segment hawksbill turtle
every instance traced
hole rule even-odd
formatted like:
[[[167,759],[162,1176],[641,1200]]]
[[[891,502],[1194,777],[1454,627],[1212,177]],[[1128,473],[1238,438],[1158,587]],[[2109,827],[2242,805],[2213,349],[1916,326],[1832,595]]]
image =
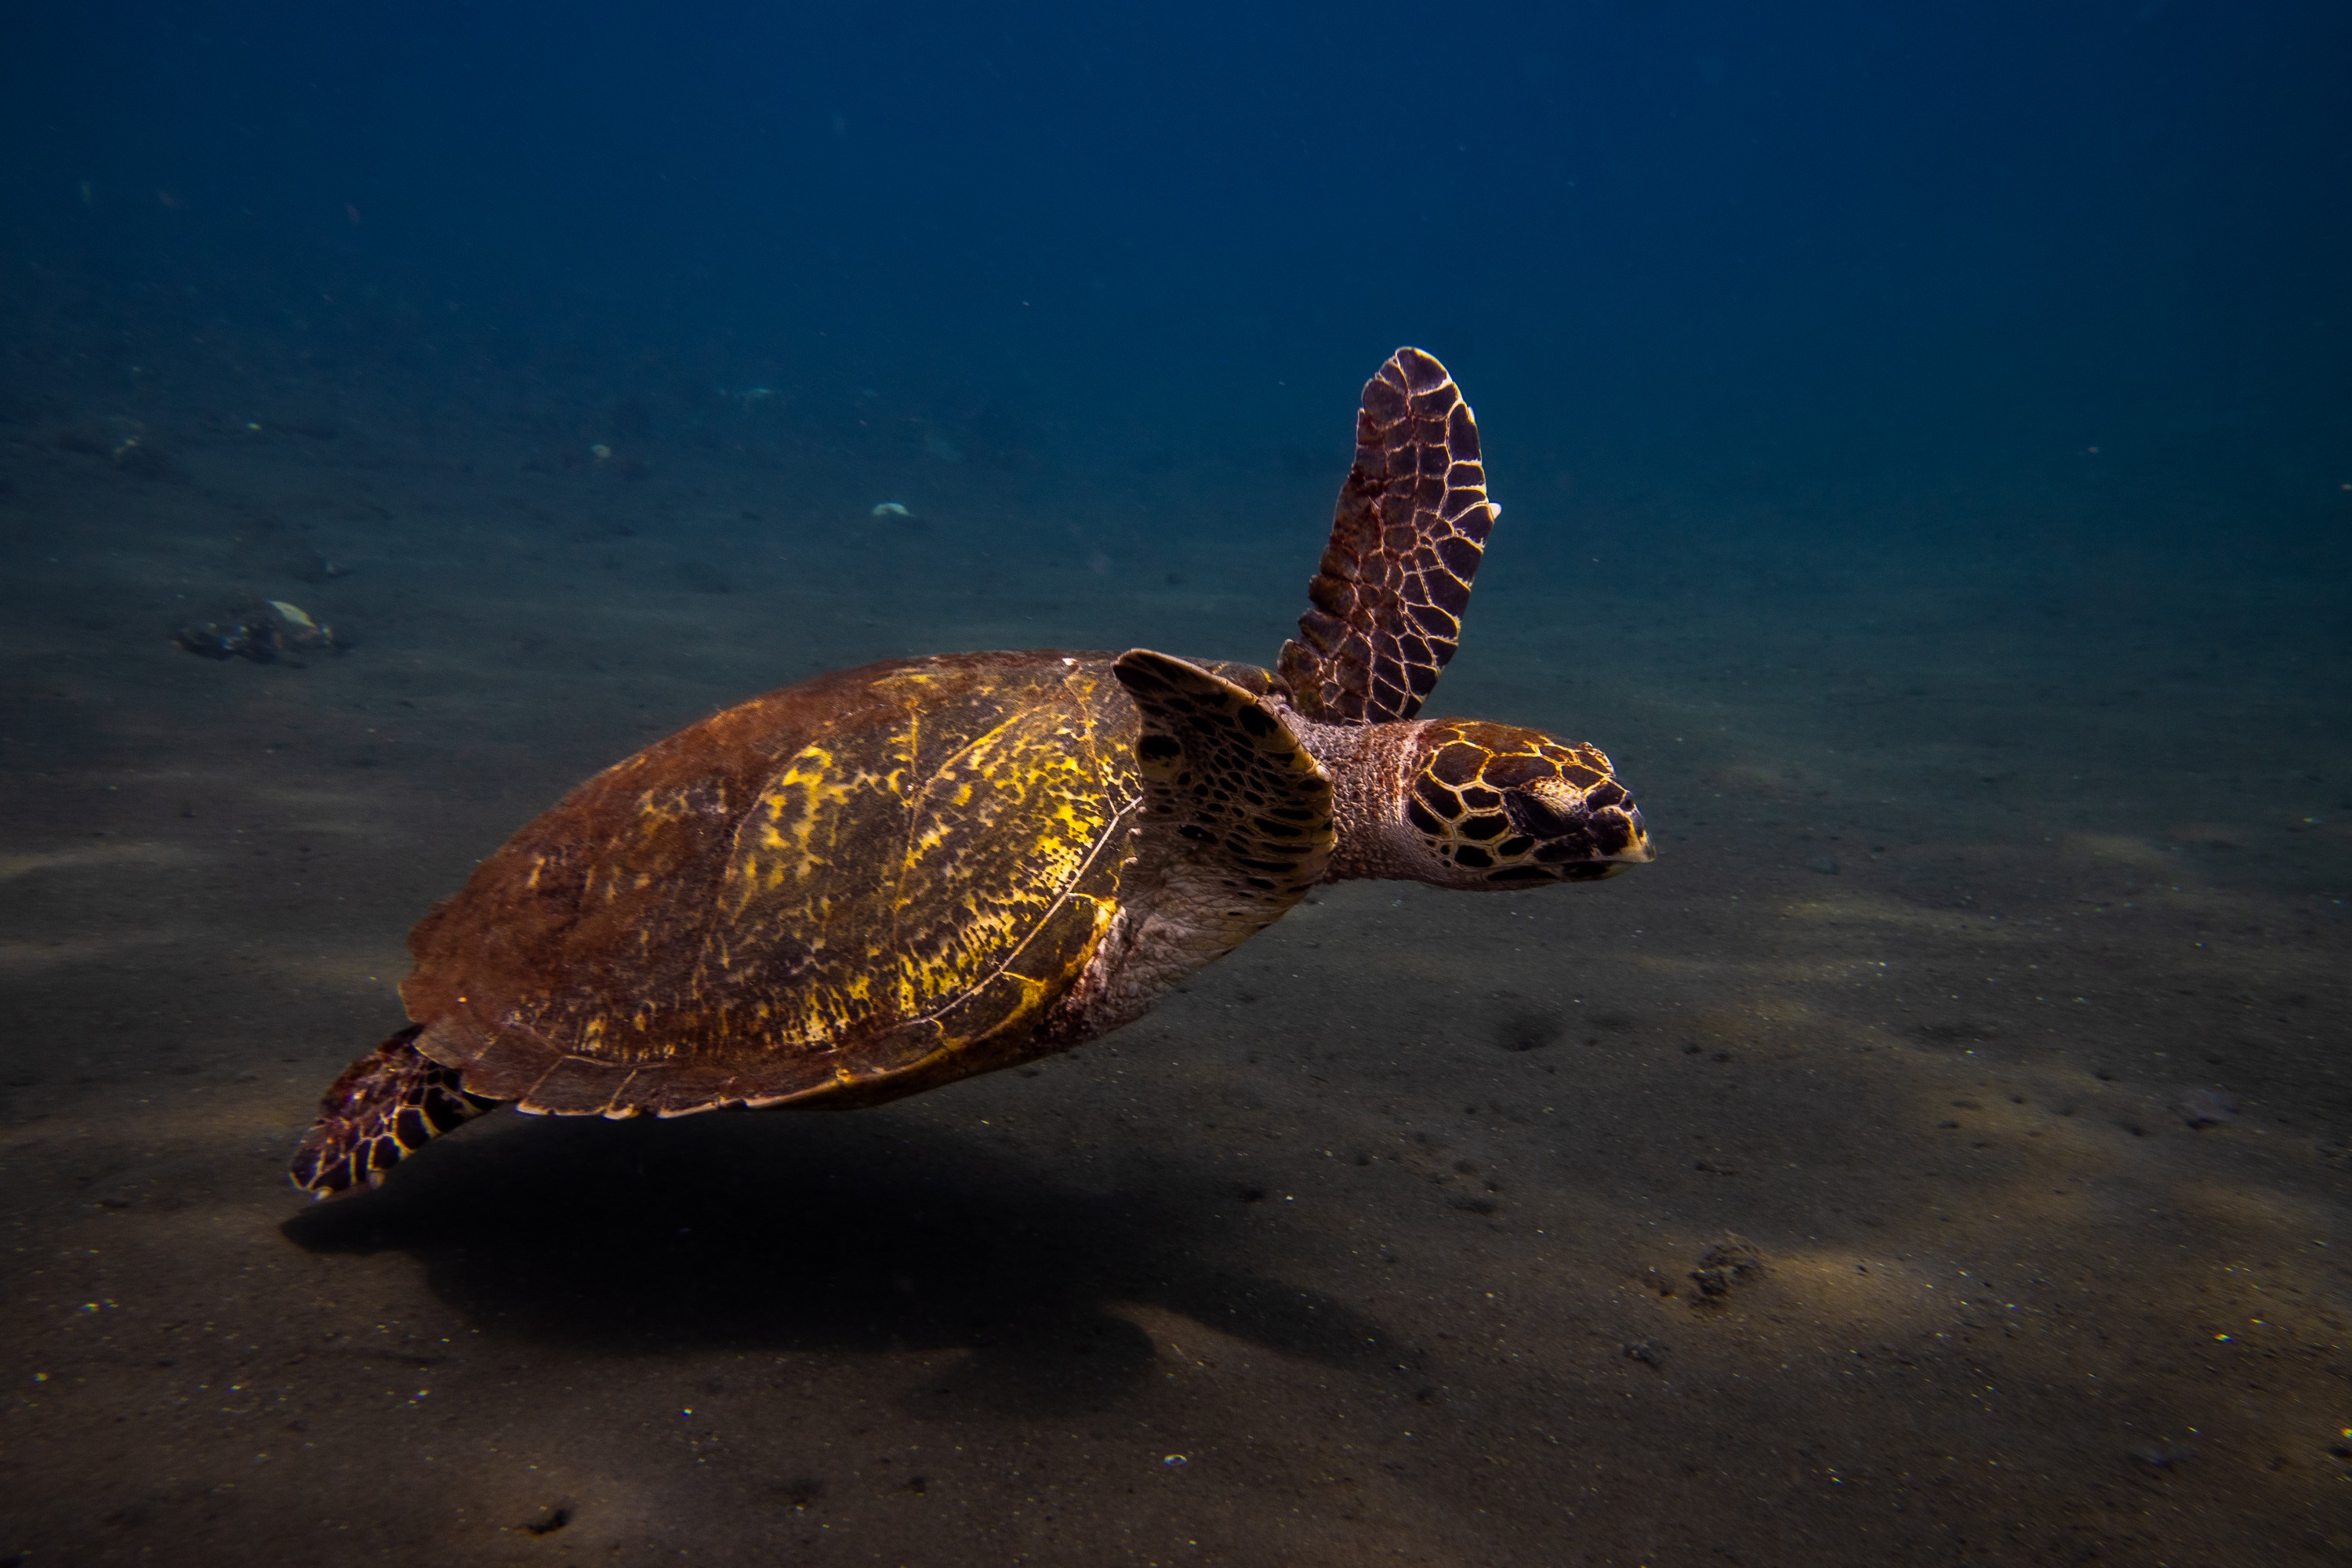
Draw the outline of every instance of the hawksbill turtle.
[[[335,1080],[291,1167],[296,1184],[319,1196],[372,1184],[436,1134],[499,1102],[538,1114],[670,1117],[729,1106],[836,1108],[873,1104],[1064,1050],[1136,1018],[1165,987],[1262,931],[1321,881],[1391,878],[1480,891],[1598,879],[1653,858],[1642,815],[1600,749],[1511,725],[1415,716],[1458,644],[1462,616],[1493,521],[1473,412],[1439,361],[1410,347],[1389,359],[1362,392],[1355,458],[1299,627],[1272,670],[1150,651],[966,653],[889,661],[816,678],[720,711],[600,773],[518,833],[414,929],[402,999],[410,1022]]]

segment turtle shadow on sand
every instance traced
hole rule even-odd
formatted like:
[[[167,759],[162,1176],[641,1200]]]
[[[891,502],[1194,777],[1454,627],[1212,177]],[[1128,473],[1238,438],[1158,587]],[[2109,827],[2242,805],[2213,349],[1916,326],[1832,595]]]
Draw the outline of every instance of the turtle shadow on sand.
[[[1241,1225],[1225,1185],[1202,1166],[1155,1170],[1141,1187],[1136,1163],[1121,1161],[1122,1189],[1096,1193],[1056,1183],[1039,1163],[911,1120],[870,1112],[853,1117],[720,1114],[669,1122],[536,1121],[446,1143],[383,1189],[303,1211],[280,1227],[289,1240],[313,1254],[406,1251],[425,1265],[430,1288],[486,1331],[632,1355],[718,1347],[856,1353],[962,1347],[969,1352],[930,1391],[994,1405],[1044,1407],[1094,1405],[1149,1376],[1156,1352],[1144,1330],[1113,1310],[1120,1302],[1163,1308],[1282,1354],[1365,1370],[1412,1368],[1418,1354],[1338,1300],[1253,1273],[1218,1233]]]

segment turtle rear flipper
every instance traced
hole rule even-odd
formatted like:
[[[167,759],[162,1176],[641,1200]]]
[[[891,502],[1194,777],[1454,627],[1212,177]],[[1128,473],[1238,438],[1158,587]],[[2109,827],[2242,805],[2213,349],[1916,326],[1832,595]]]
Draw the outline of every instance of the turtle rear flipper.
[[[1171,656],[1137,648],[1119,657],[1113,671],[1140,710],[1141,729],[1135,752],[1144,788],[1136,876],[1152,892],[1136,897],[1150,912],[1128,934],[1122,986],[1138,1005],[1162,984],[1221,954],[1276,921],[1324,876],[1335,841],[1330,781],[1312,754],[1256,696],[1232,681]]]
[[[1323,723],[1361,724],[1412,719],[1458,646],[1463,614],[1491,526],[1500,510],[1486,499],[1478,436],[1471,409],[1440,362],[1418,349],[1400,348],[1364,387],[1360,407],[1356,458],[1339,498],[1330,538],[1309,589],[1310,607],[1299,619],[1299,637],[1284,644],[1277,668],[1299,713]]]
[[[361,1184],[374,1186],[402,1157],[498,1102],[465,1092],[457,1072],[422,1055],[413,1046],[422,1028],[412,1024],[346,1068],[323,1097],[320,1119],[305,1136],[289,1173],[296,1185],[318,1197],[330,1197]]]

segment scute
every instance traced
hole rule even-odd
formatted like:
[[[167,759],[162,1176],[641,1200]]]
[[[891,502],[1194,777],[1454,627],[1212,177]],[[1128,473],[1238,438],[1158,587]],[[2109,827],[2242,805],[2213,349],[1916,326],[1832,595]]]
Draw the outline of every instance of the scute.
[[[919,668],[887,675],[875,688],[900,707],[900,717],[855,734],[830,733],[794,754],[751,806],[723,879],[722,918],[698,978],[709,987],[749,981],[790,1001],[769,1023],[777,1038],[800,1045],[835,1039],[869,1016],[928,1018],[985,980],[1077,886],[1114,821],[1133,801],[1132,765],[1105,756],[1082,677],[1013,697],[992,684],[950,689],[937,673]]]
[[[432,1020],[416,1048],[464,1071],[469,1090],[550,1111],[676,1114],[724,1102],[766,1103],[847,1089],[876,1099],[904,1076],[908,1091],[993,1064],[956,1055],[1033,1022],[1082,969],[1114,914],[1127,824],[1140,795],[1132,754],[1139,724],[1099,656],[964,655],[877,666],[762,698],[715,716],[595,778],[511,840],[411,937],[418,968],[403,992],[413,1016]]]

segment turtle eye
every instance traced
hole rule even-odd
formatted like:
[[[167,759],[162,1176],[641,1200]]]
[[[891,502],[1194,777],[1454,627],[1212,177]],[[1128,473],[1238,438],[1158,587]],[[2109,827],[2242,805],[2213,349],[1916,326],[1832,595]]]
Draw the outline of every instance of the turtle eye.
[[[1505,794],[1505,810],[1520,832],[1543,839],[1562,837],[1579,829],[1579,823],[1528,790],[1515,788]]]

